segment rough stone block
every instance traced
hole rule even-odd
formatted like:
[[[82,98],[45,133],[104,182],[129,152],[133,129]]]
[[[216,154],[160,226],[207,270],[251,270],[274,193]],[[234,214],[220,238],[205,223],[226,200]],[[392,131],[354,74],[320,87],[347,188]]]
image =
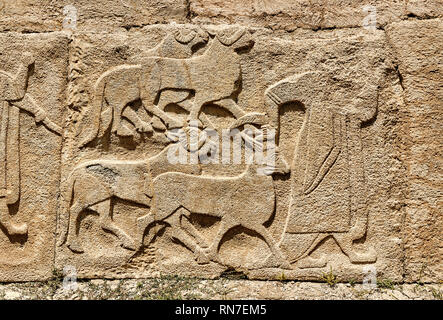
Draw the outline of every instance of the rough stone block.
[[[405,189],[406,207],[404,227],[405,251],[405,281],[432,281],[443,278],[443,225],[442,180],[443,174],[442,167],[442,152],[443,138],[441,132],[443,91],[441,85],[443,74],[442,58],[443,46],[440,40],[443,35],[443,24],[441,18],[425,21],[407,21],[394,24],[387,30],[387,34],[396,52],[404,93],[405,108],[401,113],[401,133],[404,143],[403,160],[406,164],[407,168]]]
[[[297,28],[312,29],[322,29],[350,27],[360,27],[372,12],[376,14],[377,26],[383,26],[391,22],[396,21],[405,16],[405,8],[406,2],[402,0],[377,0],[367,1],[347,0],[319,1],[301,0],[249,0],[239,1],[231,0],[227,1],[215,0],[196,0],[191,2],[190,9],[193,22],[241,23],[246,25],[265,26],[274,29],[284,29],[291,32]],[[368,5],[370,9],[363,10]]]
[[[435,18],[443,16],[443,1],[441,0],[419,1],[421,0],[408,0],[407,3],[407,15],[410,16],[424,18]]]
[[[0,0],[0,30],[5,31],[32,32],[39,32],[60,31],[64,29],[75,29],[101,32],[123,28],[135,27],[150,24],[170,22],[185,23],[187,14],[187,5],[185,0],[97,0],[93,1],[87,0]]]

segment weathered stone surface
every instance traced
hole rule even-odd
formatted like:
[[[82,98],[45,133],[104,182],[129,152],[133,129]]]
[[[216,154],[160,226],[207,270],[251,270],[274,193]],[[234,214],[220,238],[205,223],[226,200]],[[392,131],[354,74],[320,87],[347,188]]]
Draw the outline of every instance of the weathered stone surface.
[[[82,0],[71,1],[67,0],[1,0],[0,5],[0,31],[36,32],[59,31],[72,28],[86,30],[94,30],[101,32],[114,29],[168,22],[186,22],[187,9],[186,0],[100,0],[96,1]]]
[[[388,29],[387,34],[396,52],[404,91],[403,96],[405,103],[405,108],[401,113],[402,129],[401,133],[404,144],[402,155],[408,169],[404,187],[407,199],[404,225],[405,253],[405,275],[407,281],[430,281],[443,278],[443,221],[442,148],[443,144],[442,129],[442,111],[443,91],[442,87],[443,69],[443,46],[440,40],[443,35],[443,24],[441,19],[434,19],[425,21],[403,22],[393,25]]]
[[[399,106],[401,89],[383,32],[353,31],[339,39],[299,39],[290,41],[278,38],[261,29],[247,29],[237,26],[158,26],[137,31],[106,34],[80,33],[71,45],[71,71],[77,75],[67,94],[70,99],[71,120],[64,149],[58,244],[56,258],[57,268],[73,265],[82,277],[142,277],[168,273],[214,277],[231,268],[242,270],[252,278],[266,278],[317,279],[331,267],[340,279],[363,279],[367,272],[364,267],[375,267],[377,274],[400,281],[402,269],[401,214],[395,204],[400,202],[396,175],[403,169],[396,158],[396,148],[390,124]],[[192,132],[189,121],[198,119],[204,127],[216,129],[221,138],[223,129],[236,128],[243,130],[255,124],[256,128],[277,129],[278,144],[274,171],[260,173],[260,165],[241,163],[171,164],[170,151],[176,148],[185,154],[200,154],[208,145],[207,141],[197,147],[167,140],[165,128],[185,128],[184,134]],[[215,149],[222,155],[221,147],[216,140]],[[244,147],[243,138],[234,142]]]
[[[408,0],[406,5],[407,15],[410,16],[424,18],[435,18],[443,16],[443,1],[441,0],[419,1],[421,0]]]
[[[365,284],[341,283],[331,286],[325,283],[312,282],[240,280],[226,278],[214,280],[205,280],[192,278],[170,277],[157,279],[140,279],[108,280],[96,279],[79,282],[77,290],[67,290],[61,281],[53,281],[45,283],[18,283],[0,284],[0,298],[6,300],[118,300],[170,300],[174,299],[187,300],[203,299],[216,300],[247,300],[256,299],[309,300],[419,300],[441,300],[443,293],[443,285],[439,284],[420,285],[414,284],[384,284],[380,283],[378,287],[369,287]]]
[[[405,17],[406,1],[400,0],[357,1],[353,0],[314,1],[304,0],[252,0],[240,1],[230,0],[226,1],[218,0],[196,0],[191,2],[191,16],[194,22],[210,22],[239,23],[249,25],[266,26],[275,29],[284,29],[289,31],[299,28],[315,29],[353,27],[361,27],[368,14],[363,8],[369,5],[376,8],[377,16],[377,26],[382,26]],[[410,5],[412,11],[414,6]]]
[[[50,276],[53,268],[54,248],[54,233],[56,225],[56,217],[60,175],[60,157],[62,141],[62,127],[64,123],[66,76],[68,61],[67,49],[68,41],[61,33],[25,35],[7,33],[0,35],[0,66],[0,101],[1,105],[0,154],[1,169],[0,174],[0,281],[42,280]]]
[[[45,280],[53,268],[85,278],[132,278],[173,275],[215,278],[234,270],[252,279],[320,280],[328,273],[337,281],[413,281],[435,282],[442,278],[442,143],[442,26],[440,1],[358,1],[217,1],[181,0],[139,1],[0,1],[0,248],[0,281]],[[376,8],[376,24],[368,28],[368,16]]]

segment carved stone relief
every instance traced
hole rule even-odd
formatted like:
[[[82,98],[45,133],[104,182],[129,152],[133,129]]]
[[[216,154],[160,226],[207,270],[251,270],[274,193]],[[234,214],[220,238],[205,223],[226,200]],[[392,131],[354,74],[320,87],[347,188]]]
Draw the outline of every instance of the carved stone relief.
[[[52,245],[56,219],[58,186],[60,177],[59,167],[63,132],[65,73],[67,66],[67,40],[62,34],[29,36],[15,35],[0,35],[0,47],[3,54],[0,58],[0,185],[0,246],[2,253],[0,260],[0,281],[27,280],[38,280],[51,275],[54,250]]]
[[[373,140],[383,120],[384,87],[390,87],[382,35],[349,36],[339,40],[306,39],[302,41],[274,38],[261,29],[250,30],[236,26],[216,26],[171,25],[150,27],[130,33],[96,34],[79,32],[70,45],[70,83],[68,87],[68,123],[62,155],[61,193],[57,227],[56,265],[62,267],[67,264],[75,266],[81,276],[153,276],[166,273],[214,277],[233,267],[251,277],[273,279],[284,273],[288,279],[317,279],[327,268],[335,267],[343,278],[362,277],[362,266],[376,266],[384,273],[394,275],[401,265],[399,250],[391,233],[377,227],[384,218],[380,212],[371,211],[371,194],[387,192],[375,183],[374,172],[384,172],[374,155],[384,152]],[[265,155],[267,163],[256,163],[257,155]],[[235,158],[235,150],[241,150],[241,157]],[[383,234],[377,240],[374,231]],[[231,144],[224,150],[226,140]]]

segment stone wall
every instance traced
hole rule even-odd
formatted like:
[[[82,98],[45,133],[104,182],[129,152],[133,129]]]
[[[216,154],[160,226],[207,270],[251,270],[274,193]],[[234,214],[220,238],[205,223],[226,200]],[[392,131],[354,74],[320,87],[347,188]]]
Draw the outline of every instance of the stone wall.
[[[443,0],[418,1],[394,0],[341,1],[273,0],[114,0],[110,1],[0,0],[0,281],[48,280],[56,269],[85,278],[139,278],[173,274],[213,278],[233,269],[252,279],[318,280],[330,271],[341,281],[371,281],[385,278],[398,282],[440,282],[443,276],[442,127],[443,88]]]

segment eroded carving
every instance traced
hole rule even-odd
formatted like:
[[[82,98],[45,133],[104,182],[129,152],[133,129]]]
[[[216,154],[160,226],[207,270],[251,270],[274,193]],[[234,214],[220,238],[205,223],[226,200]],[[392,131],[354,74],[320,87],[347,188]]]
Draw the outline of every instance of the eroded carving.
[[[140,132],[152,132],[152,126],[144,122],[129,108],[125,108],[130,102],[141,100],[143,106],[148,112],[161,119],[170,128],[177,128],[182,127],[182,123],[168,116],[163,110],[167,104],[175,103],[190,111],[189,120],[198,120],[202,106],[206,103],[213,102],[230,111],[237,119],[245,115],[244,111],[237,105],[234,99],[241,80],[241,71],[238,51],[252,46],[253,42],[249,33],[245,30],[240,30],[231,35],[222,30],[215,38],[203,55],[185,59],[161,57],[148,57],[143,63],[136,65],[123,65],[112,68],[103,74],[96,83],[94,91],[94,101],[85,118],[88,123],[80,138],[80,146],[84,146],[100,134],[103,134],[112,122],[112,132],[122,136],[133,134],[121,121],[122,115],[129,119]],[[108,109],[104,110],[105,101]],[[192,98],[194,102],[185,101]]]
[[[86,123],[79,135],[80,147],[86,145],[97,137],[101,137],[112,124],[112,132],[122,136],[130,136],[134,134],[133,130],[120,122],[122,116],[131,122],[138,132],[147,133],[152,132],[152,125],[142,120],[133,109],[127,105],[141,99],[143,103],[145,87],[151,84],[142,82],[144,70],[143,61],[156,57],[183,59],[191,57],[196,47],[203,45],[208,41],[208,34],[198,27],[180,28],[169,34],[154,48],[145,52],[138,59],[143,63],[134,65],[123,65],[112,68],[106,72],[95,82],[92,105],[87,108],[82,121]],[[151,121],[163,130],[163,123],[154,121],[160,119],[169,124],[176,123],[163,112],[164,104],[156,108],[150,109],[157,118]],[[179,103],[189,96],[189,91],[175,93],[168,101]],[[170,90],[165,90],[164,94],[171,96]]]
[[[49,129],[55,133],[61,135],[63,130],[48,118],[45,111],[39,107],[31,95],[27,92],[28,80],[31,66],[34,65],[34,56],[30,53],[24,53],[21,59],[21,64],[18,69],[17,73],[13,75],[4,71],[0,71],[0,93],[1,115],[0,146],[0,223],[9,235],[26,235],[28,226],[25,224],[17,224],[11,221],[8,205],[14,204],[18,202],[20,197],[20,169],[19,136],[20,127],[19,116],[20,110],[26,111],[34,117],[36,123],[42,123]]]
[[[292,261],[298,261],[299,268],[324,267],[328,261],[325,256],[314,259],[308,255],[327,237],[332,236],[352,263],[371,263],[376,261],[376,254],[373,248],[364,253],[358,252],[353,245],[355,241],[365,237],[368,221],[365,191],[363,153],[360,132],[361,125],[375,117],[377,110],[377,87],[366,88],[365,96],[367,105],[362,107],[346,108],[328,103],[325,97],[329,80],[322,72],[309,72],[287,78],[270,87],[266,92],[271,116],[271,123],[275,123],[278,116],[278,107],[287,102],[299,102],[305,107],[305,119],[298,134],[292,169],[292,197],[285,229],[286,233],[310,234],[310,245],[301,252],[292,253]],[[328,174],[335,167],[340,166],[344,170],[335,172],[341,176],[341,182],[329,185],[329,192],[336,197],[344,196],[343,201],[340,212],[328,207],[328,203],[316,205],[310,200],[321,185]],[[309,217],[317,214],[315,219]],[[349,183],[349,189],[345,188]]]
[[[212,260],[222,263],[218,258],[218,251],[221,240],[228,231],[237,226],[241,226],[255,232],[261,236],[278,260],[281,267],[289,268],[289,265],[277,246],[276,241],[263,224],[272,216],[275,208],[275,193],[272,175],[277,167],[285,173],[289,172],[289,168],[286,162],[271,148],[275,148],[273,144],[265,144],[269,147],[265,151],[275,157],[275,164],[268,170],[260,170],[263,164],[249,163],[244,172],[234,177],[212,176],[195,176],[184,173],[168,172],[160,175],[152,181],[153,201],[153,206],[150,213],[138,219],[139,228],[142,232],[153,223],[166,220],[172,228],[173,236],[194,252],[198,263],[207,263]],[[221,219],[220,226],[209,247],[203,248],[184,232],[179,225],[182,216],[188,217],[192,212],[216,217]],[[253,141],[252,146],[263,148],[263,141]],[[242,134],[243,138],[250,142],[248,135]],[[197,239],[203,238],[194,232],[193,236]],[[259,197],[250,196],[258,193]],[[263,138],[266,143],[266,133]]]
[[[58,245],[66,244],[72,251],[80,253],[84,251],[82,246],[78,240],[80,222],[79,217],[80,213],[87,209],[98,213],[102,229],[113,233],[118,237],[123,247],[134,251],[140,247],[139,236],[130,236],[112,221],[111,201],[116,198],[130,201],[151,208],[152,191],[151,186],[152,179],[162,173],[172,171],[184,172],[190,175],[200,174],[201,170],[199,166],[171,164],[168,158],[168,152],[170,148],[184,148],[180,142],[170,145],[157,155],[148,159],[135,161],[119,160],[93,160],[82,163],[73,169],[69,175],[64,193],[64,199],[62,211],[64,230]]]
[[[119,65],[101,74],[94,88],[95,92],[83,118],[79,118],[84,129],[77,138],[81,148],[109,130],[118,136],[131,136],[137,132],[155,132],[151,135],[143,136],[129,148],[125,144],[129,139],[110,139],[110,143],[118,142],[118,146],[92,145],[79,151],[86,158],[95,157],[99,159],[84,162],[74,157],[79,165],[70,171],[64,191],[61,221],[63,233],[59,246],[67,244],[69,257],[89,259],[89,250],[80,240],[97,236],[93,218],[82,223],[85,211],[97,212],[99,229],[106,231],[97,235],[101,247],[109,248],[109,233],[114,234],[122,248],[109,253],[110,259],[141,259],[146,251],[155,252],[153,268],[162,269],[163,260],[166,265],[184,261],[194,268],[213,270],[233,265],[229,257],[238,239],[252,245],[247,255],[251,255],[237,265],[246,269],[263,269],[265,273],[276,267],[292,269],[291,274],[310,273],[305,268],[324,267],[332,257],[324,255],[314,260],[316,249],[322,247],[326,238],[333,238],[352,264],[375,262],[378,256],[367,240],[368,216],[365,200],[365,175],[362,151],[361,128],[376,117],[377,111],[377,88],[368,84],[355,98],[341,101],[339,95],[330,94],[338,80],[325,72],[309,72],[289,77],[270,86],[264,93],[264,99],[243,92],[243,64],[252,69],[257,66],[240,59],[240,54],[253,46],[251,34],[243,29],[232,32],[215,27],[209,31],[182,31],[168,34],[158,46],[128,60],[135,64]],[[275,167],[266,175],[257,173],[259,164],[255,163],[226,168],[224,163],[193,163],[171,162],[167,155],[172,148],[178,148],[186,154],[214,151],[202,139],[194,147],[189,142],[192,120],[200,133],[206,129],[240,129],[243,144],[266,146],[245,136],[244,131],[276,130]],[[288,103],[295,103],[303,115],[286,120],[285,125],[301,126],[298,133],[289,138],[283,135],[286,144],[279,145],[281,108]],[[140,160],[148,150],[139,146],[159,147],[153,142],[166,131],[169,135],[173,129],[181,129],[186,133],[155,156]],[[286,158],[289,143],[295,146],[290,167],[280,151],[283,145]],[[115,158],[135,160],[103,160],[100,155],[114,157],[113,151],[120,154]],[[138,117],[134,102],[146,113],[149,117]],[[304,236],[300,244],[286,235]],[[263,88],[263,83],[252,86],[248,83],[247,88]],[[113,203],[118,203],[116,219],[113,210]],[[104,256],[108,254],[105,249],[96,255]],[[197,53],[191,48],[203,45]],[[248,105],[258,101],[263,105],[254,106]],[[168,258],[176,253],[180,258]],[[136,210],[130,212],[133,203]],[[249,258],[253,264],[245,263]],[[246,99],[239,102],[239,96]]]

